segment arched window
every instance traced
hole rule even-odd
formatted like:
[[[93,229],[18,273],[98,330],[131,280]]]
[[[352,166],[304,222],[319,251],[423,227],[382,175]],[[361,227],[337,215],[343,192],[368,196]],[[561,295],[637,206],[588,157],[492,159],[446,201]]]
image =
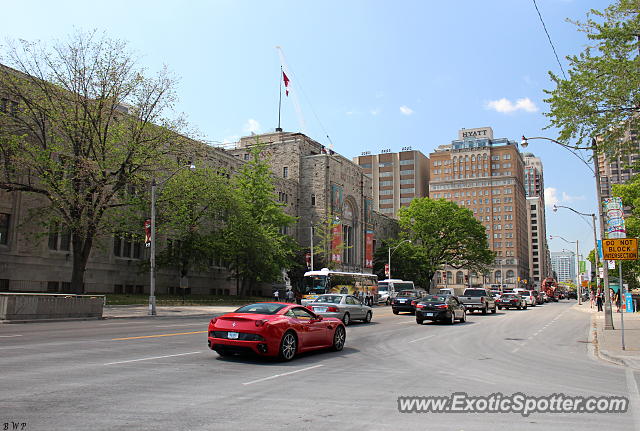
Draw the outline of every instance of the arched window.
[[[494,274],[494,282],[497,283],[502,283],[501,271],[497,270]]]
[[[437,271],[435,275],[436,277],[436,284],[440,285],[441,283],[442,285],[442,273],[438,271]]]
[[[456,274],[456,284],[463,284],[464,282],[463,272],[461,271],[457,271]]]
[[[467,154],[465,157],[465,163],[469,162],[469,157]]]
[[[343,235],[342,239],[344,247],[342,251],[343,257],[343,263],[347,265],[353,265],[356,261],[356,231],[355,227],[357,222],[354,209],[350,202],[345,202],[343,209],[343,213],[340,222],[342,225]]]
[[[472,283],[477,283],[478,281],[478,276],[477,272],[473,271],[470,276],[471,278]]]
[[[515,273],[513,270],[508,270],[506,273],[506,282],[511,283],[515,282],[514,281]]]
[[[471,161],[474,162],[475,162],[476,158],[475,159],[475,155],[472,155],[471,157]]]
[[[453,284],[453,275],[451,271],[448,271],[446,272],[447,284]]]

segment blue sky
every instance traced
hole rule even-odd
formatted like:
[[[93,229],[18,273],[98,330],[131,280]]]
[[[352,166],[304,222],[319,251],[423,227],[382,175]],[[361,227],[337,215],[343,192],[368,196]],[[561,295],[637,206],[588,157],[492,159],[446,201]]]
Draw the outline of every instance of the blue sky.
[[[301,131],[329,146],[328,134],[336,152],[350,158],[364,151],[399,150],[407,145],[426,154],[456,138],[459,128],[492,126],[495,136],[519,141],[521,135],[555,137],[555,130],[542,130],[548,123],[543,89],[551,89],[547,71],[561,73],[531,0],[387,1],[140,1],[81,2],[72,0],[52,2],[22,0],[1,2],[4,18],[0,38],[52,41],[67,36],[74,28],[103,30],[111,37],[128,41],[143,66],[154,72],[165,64],[178,78],[179,108],[207,140],[228,142],[250,133],[271,131],[276,127],[280,60],[275,46],[282,46],[293,90],[283,101],[282,126],[287,131]],[[552,201],[589,213],[596,209],[594,177],[585,165],[564,149],[544,141],[532,141],[528,150],[543,158],[546,186]],[[580,52],[588,41],[566,18],[583,20],[589,8],[604,9],[610,2],[590,0],[536,0],[565,69],[569,67],[563,57]],[[547,232],[572,240],[579,239],[584,254],[592,248],[593,240],[590,225],[565,209],[555,213],[547,209]],[[575,247],[557,239],[550,242],[552,252]]]

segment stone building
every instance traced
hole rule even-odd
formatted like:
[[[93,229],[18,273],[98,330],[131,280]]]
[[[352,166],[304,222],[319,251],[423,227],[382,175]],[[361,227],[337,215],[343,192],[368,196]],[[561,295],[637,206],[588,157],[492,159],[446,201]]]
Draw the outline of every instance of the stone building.
[[[245,137],[229,152],[241,160],[250,158],[249,147],[260,143],[263,147],[263,154],[269,161],[274,175],[284,180],[292,180],[296,190],[290,189],[288,208],[290,214],[297,217],[297,222],[290,233],[304,249],[310,250],[311,242],[311,226],[321,226],[330,215],[336,223],[332,241],[337,241],[343,244],[336,256],[331,257],[337,269],[358,272],[371,272],[373,253],[379,239],[397,235],[397,223],[392,219],[374,211],[372,188],[372,181],[360,166],[301,133],[277,132]],[[319,239],[315,230],[314,240],[316,245]],[[314,261],[315,269],[320,269]]]

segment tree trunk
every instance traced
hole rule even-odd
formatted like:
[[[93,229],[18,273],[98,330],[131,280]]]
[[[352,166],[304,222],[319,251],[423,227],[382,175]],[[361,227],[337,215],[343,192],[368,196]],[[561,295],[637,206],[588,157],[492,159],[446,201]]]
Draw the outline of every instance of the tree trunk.
[[[80,235],[72,235],[73,261],[71,283],[71,292],[77,294],[81,294],[85,293],[84,278],[87,263],[92,246],[92,238],[88,238],[83,241]]]

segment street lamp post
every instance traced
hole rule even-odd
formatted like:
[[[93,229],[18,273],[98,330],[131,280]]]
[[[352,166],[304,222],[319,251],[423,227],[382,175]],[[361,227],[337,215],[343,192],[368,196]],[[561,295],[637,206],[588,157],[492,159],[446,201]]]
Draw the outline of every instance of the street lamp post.
[[[595,215],[594,213],[582,213],[572,208],[566,206],[558,205],[554,205],[552,210],[556,213],[558,208],[563,208],[568,209],[579,215],[586,216],[590,216],[592,219],[592,224],[594,239],[594,254],[596,278],[596,293],[600,289],[599,274],[598,275],[599,261],[599,254],[598,249],[596,228]]]
[[[405,242],[407,242],[411,243],[411,240],[407,239],[405,239],[398,244],[394,247],[393,248],[389,247],[388,250],[388,278],[391,279],[391,260],[392,252],[394,252],[399,246]]]
[[[553,239],[554,236],[561,239],[566,242],[571,244],[576,243],[576,284],[578,300],[578,305],[582,305],[582,292],[579,273],[579,240],[573,241],[569,241],[561,236],[557,235],[550,235],[550,239]]]
[[[195,165],[189,161],[189,164],[181,167],[175,171],[168,177],[158,184],[156,181],[155,176],[152,180],[151,187],[151,208],[150,239],[150,283],[149,306],[148,314],[154,316],[157,314],[156,309],[155,284],[156,284],[156,265],[155,261],[156,243],[156,191],[158,186],[162,186],[164,184],[175,175],[184,168],[188,168],[191,170],[195,170]]]
[[[590,147],[583,147],[567,145],[553,139],[545,137],[537,137],[527,138],[522,135],[522,147],[526,148],[529,139],[541,139],[550,141],[563,147],[572,150],[591,150],[593,154],[594,172],[595,179],[600,231],[600,238],[604,240],[605,236],[604,219],[605,221],[604,209],[602,203],[600,173],[598,163],[598,149],[597,140],[592,138]],[[604,313],[605,321],[604,330],[614,330],[613,322],[611,298],[609,290],[608,265],[608,261],[603,259],[603,277],[605,296],[605,302]]]

